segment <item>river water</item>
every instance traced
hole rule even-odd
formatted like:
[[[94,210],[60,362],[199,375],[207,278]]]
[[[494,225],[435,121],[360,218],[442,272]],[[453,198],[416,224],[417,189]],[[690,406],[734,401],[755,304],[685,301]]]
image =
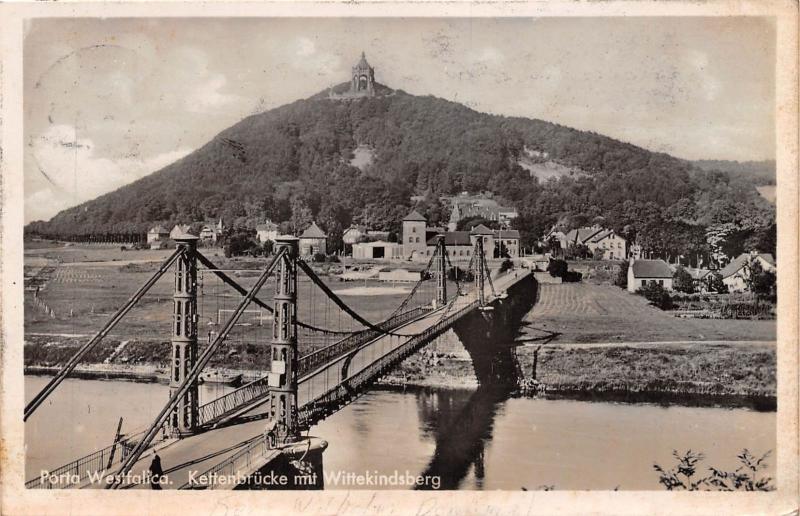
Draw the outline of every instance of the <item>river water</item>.
[[[733,470],[737,466],[735,457],[744,447],[757,454],[773,450],[770,468],[774,473],[775,413],[741,408],[693,407],[639,403],[635,404],[557,399],[509,398],[501,392],[480,388],[476,390],[376,388],[310,430],[311,434],[325,438],[330,444],[323,458],[327,477],[326,488],[356,488],[360,486],[336,482],[336,472],[425,475],[438,476],[444,489],[536,489],[546,485],[559,489],[661,489],[652,463],[673,466],[672,449],[703,451],[706,465]],[[167,400],[167,385],[114,381],[74,380],[67,380],[26,424],[26,478],[37,476],[41,469],[55,467],[111,443],[120,417],[124,415],[123,432],[132,432],[148,424]],[[46,377],[26,376],[26,399],[32,397],[47,381]],[[201,402],[220,395],[229,388],[201,386]]]

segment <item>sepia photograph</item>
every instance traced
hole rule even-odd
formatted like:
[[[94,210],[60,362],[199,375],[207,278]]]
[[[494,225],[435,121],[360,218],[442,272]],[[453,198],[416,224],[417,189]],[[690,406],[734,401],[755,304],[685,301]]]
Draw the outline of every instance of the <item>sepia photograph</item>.
[[[781,167],[779,17],[767,15],[702,16],[345,16],[45,16],[20,20],[18,209],[14,221],[20,260],[14,302],[21,328],[12,341],[5,328],[18,319],[4,315],[4,336],[20,360],[3,362],[3,374],[18,383],[17,404],[3,415],[19,426],[22,494],[56,490],[331,491],[587,492],[776,491],[782,484],[779,453],[796,453],[796,421],[790,447],[781,449],[779,407],[796,407],[796,387],[778,388],[782,338],[796,341],[797,266],[797,226],[778,225],[781,209],[796,224],[797,171]],[[308,512],[348,512],[335,507]]]

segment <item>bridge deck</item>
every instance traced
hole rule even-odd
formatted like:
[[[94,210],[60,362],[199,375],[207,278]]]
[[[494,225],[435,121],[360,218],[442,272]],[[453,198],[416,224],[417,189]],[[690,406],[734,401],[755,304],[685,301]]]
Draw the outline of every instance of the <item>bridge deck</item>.
[[[177,489],[189,481],[190,473],[195,472],[199,474],[228,459],[247,444],[263,435],[264,424],[259,418],[266,410],[265,399],[241,416],[257,419],[218,428],[185,438],[167,441],[156,446],[167,481],[165,488]],[[442,319],[444,309],[439,309],[392,331],[410,335],[406,337],[383,335],[351,352],[337,358],[302,377],[298,384],[299,409],[320,397],[346,379],[367,367],[383,356],[405,344],[412,336],[432,327]],[[527,271],[514,271],[494,279],[494,285],[497,292],[503,292],[528,275]],[[128,474],[130,478],[142,477],[148,470],[153,454],[152,449],[143,454]],[[452,314],[477,300],[477,293],[470,293],[459,298],[446,313]],[[123,488],[150,488],[149,484],[137,484],[133,482],[123,482]],[[99,488],[104,486],[91,483],[83,487]],[[492,300],[491,295],[487,295],[487,302]]]

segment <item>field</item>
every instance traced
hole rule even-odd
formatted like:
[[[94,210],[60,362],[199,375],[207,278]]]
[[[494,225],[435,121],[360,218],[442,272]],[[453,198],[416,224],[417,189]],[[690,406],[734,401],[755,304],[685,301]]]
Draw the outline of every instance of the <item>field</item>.
[[[32,289],[25,292],[25,364],[53,365],[62,362],[103,325],[154,272],[171,251],[122,251],[117,247],[99,247],[81,246],[57,247],[41,244],[25,251],[27,278],[39,274],[43,284],[36,296]],[[87,361],[126,364],[154,363],[161,366],[168,361],[172,316],[172,296],[174,277],[171,271],[164,275],[90,356]],[[394,311],[414,285],[386,283],[375,281],[340,282],[320,268],[318,272],[330,288],[344,298],[347,304],[368,320],[378,322]],[[226,341],[228,355],[214,359],[219,365],[254,366],[259,362],[271,338],[271,315],[266,311],[252,304]],[[236,307],[242,296],[202,267],[198,279],[199,334],[202,347]],[[298,319],[315,326],[340,331],[357,331],[364,327],[335,306],[301,273],[298,279]],[[220,249],[200,249],[203,253],[247,290],[254,284],[267,259],[225,259]],[[333,342],[341,337],[301,331],[299,338],[301,355]],[[261,289],[258,297],[271,307],[275,283],[271,278]],[[432,299],[435,286],[431,280],[420,289],[415,300]]]
[[[776,341],[776,321],[727,320],[709,319],[681,319],[649,305],[644,298],[613,286],[578,283],[541,285],[538,303],[526,318],[527,327],[522,338],[538,337],[544,334],[541,330],[561,333],[554,342],[565,343],[688,341]]]

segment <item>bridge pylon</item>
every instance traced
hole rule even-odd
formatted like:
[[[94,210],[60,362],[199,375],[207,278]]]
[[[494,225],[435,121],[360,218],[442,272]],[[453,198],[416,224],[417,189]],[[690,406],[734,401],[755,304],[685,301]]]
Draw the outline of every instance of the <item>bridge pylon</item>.
[[[437,273],[436,308],[447,305],[446,274],[446,253],[445,234],[437,234]]]
[[[292,236],[279,236],[275,242],[275,252],[286,249],[286,253],[277,266],[276,287],[274,298],[273,329],[271,348],[271,364],[268,382],[270,389],[269,416],[275,423],[275,433],[278,441],[284,443],[296,441],[300,434],[298,420],[297,400],[298,386],[297,377],[298,359],[296,321],[297,313],[297,267],[296,262],[299,252],[299,239]]]
[[[198,322],[197,301],[197,267],[196,246],[198,237],[187,234],[175,238],[179,248],[183,251],[176,262],[173,300],[172,351],[170,369],[170,392],[177,391],[196,363],[198,354],[197,327]],[[169,426],[173,434],[184,435],[195,433],[199,423],[198,407],[199,403],[197,382],[194,382],[177,405],[169,419]]]
[[[477,260],[477,282],[479,306],[482,307],[485,305],[485,259],[483,241],[483,237],[479,234],[475,241]]]

